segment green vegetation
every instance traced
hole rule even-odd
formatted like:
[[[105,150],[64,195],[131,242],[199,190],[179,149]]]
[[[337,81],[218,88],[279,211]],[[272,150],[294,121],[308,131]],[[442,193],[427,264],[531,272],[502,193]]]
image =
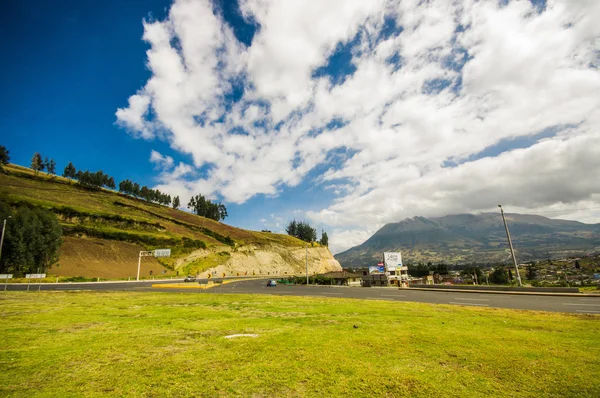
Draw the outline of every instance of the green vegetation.
[[[328,247],[328,236],[326,232],[322,232],[322,235],[319,243],[323,246]]]
[[[119,190],[120,192],[128,195],[146,200],[146,201],[156,203],[167,206],[170,205],[172,200],[170,195],[163,193],[157,189],[152,189],[145,186],[141,186],[137,183],[133,183],[132,181],[128,180],[124,180],[119,183]]]
[[[496,397],[600,397],[600,343],[600,318],[596,316],[393,302],[321,298],[297,298],[273,296],[143,293],[121,293],[9,292],[0,294],[0,395],[17,397],[100,396],[138,397],[163,396],[319,396]],[[256,333],[259,337],[228,339],[224,336],[239,333]]]
[[[3,171],[3,166],[7,165],[9,163],[10,159],[10,154],[9,156],[10,151],[4,146],[0,144],[0,171]]]
[[[0,260],[0,273],[10,273],[19,276],[28,273],[44,272],[58,261],[58,250],[62,242],[62,230],[55,215],[46,209],[22,207],[13,212],[10,206],[0,200],[0,221],[6,220],[6,227],[4,231],[2,253]]]
[[[196,195],[191,198],[187,206],[194,214],[208,218],[216,221],[220,221],[225,219],[228,215],[226,208],[222,203],[214,202],[206,198],[202,195]]]
[[[40,170],[41,172],[44,168],[44,163],[40,153],[36,152],[32,157],[30,167],[34,172],[37,175]]]
[[[221,252],[217,253],[213,253],[195,260],[186,265],[183,270],[183,273],[191,275],[196,275],[210,268],[216,267],[223,264],[228,261],[231,256],[229,252]]]
[[[304,221],[297,222],[295,219],[288,224],[286,228],[287,235],[293,236],[306,242],[312,242],[316,241],[317,234],[315,229],[311,227],[309,223]]]

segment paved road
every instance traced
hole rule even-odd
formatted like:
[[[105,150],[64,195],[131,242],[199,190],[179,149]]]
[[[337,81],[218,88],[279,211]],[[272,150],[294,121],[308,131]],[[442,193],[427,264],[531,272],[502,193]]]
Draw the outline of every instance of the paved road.
[[[600,296],[592,297],[583,295],[579,297],[476,293],[466,293],[431,291],[389,288],[335,287],[325,286],[279,285],[275,287],[266,287],[266,280],[248,280],[230,283],[204,290],[196,289],[151,288],[152,284],[180,282],[180,280],[129,282],[80,283],[62,284],[41,284],[41,290],[92,290],[115,291],[154,291],[196,294],[222,294],[233,293],[266,294],[288,296],[315,296],[324,297],[416,302],[516,309],[579,313],[600,314]],[[26,285],[9,285],[7,290],[26,290]],[[34,291],[38,289],[39,285],[31,285],[29,289]]]

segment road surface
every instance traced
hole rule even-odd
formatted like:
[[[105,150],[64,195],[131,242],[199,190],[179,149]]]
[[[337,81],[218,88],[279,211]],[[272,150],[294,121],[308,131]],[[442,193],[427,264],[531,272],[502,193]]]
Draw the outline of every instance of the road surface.
[[[49,290],[138,291],[155,291],[177,293],[202,294],[222,294],[233,293],[256,294],[266,294],[286,296],[309,296],[394,301],[414,302],[514,309],[595,314],[600,314],[600,296],[581,295],[581,297],[561,296],[478,293],[465,293],[438,291],[429,291],[393,288],[376,288],[321,286],[289,285],[279,284],[275,287],[266,287],[267,279],[261,280],[253,279],[224,284],[208,289],[184,289],[152,287],[163,283],[179,283],[183,280],[83,283],[33,284],[29,286],[30,291]],[[26,284],[8,284],[7,290],[11,291],[28,289]],[[0,290],[4,287],[0,284]]]

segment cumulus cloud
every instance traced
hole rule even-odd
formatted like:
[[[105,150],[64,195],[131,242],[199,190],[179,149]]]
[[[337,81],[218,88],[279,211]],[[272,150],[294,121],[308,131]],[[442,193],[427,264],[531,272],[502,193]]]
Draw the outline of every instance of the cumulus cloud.
[[[311,1],[241,0],[240,13],[259,27],[249,46],[240,42],[209,0],[176,0],[166,20],[144,23],[144,39],[151,45],[147,55],[151,78],[116,115],[119,124],[143,139],[163,138],[177,151],[191,156],[194,163],[165,176],[162,186],[182,193],[199,192],[221,196],[227,201],[241,203],[258,194],[274,195],[307,179],[337,193],[337,199],[307,216],[334,229],[330,237],[335,252],[354,245],[385,223],[416,215],[430,216],[490,210],[499,203],[523,211],[556,211],[555,215],[600,222],[593,211],[570,212],[568,208],[591,207],[598,202],[600,111],[600,1],[547,0],[545,8],[528,1],[431,0]],[[344,68],[329,62],[342,50],[350,60],[341,79],[330,74]],[[532,142],[515,150],[509,143],[529,137]],[[315,167],[325,171],[316,177]]]
[[[163,170],[166,169],[170,169],[173,165],[173,158],[169,156],[165,156],[154,150],[152,150],[151,153],[150,158],[150,162],[155,164],[158,168]]]

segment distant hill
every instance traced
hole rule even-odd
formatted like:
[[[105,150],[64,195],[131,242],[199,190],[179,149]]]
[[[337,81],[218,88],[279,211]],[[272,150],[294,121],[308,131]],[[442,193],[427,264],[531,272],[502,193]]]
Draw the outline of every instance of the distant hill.
[[[480,215],[464,214],[452,215],[436,218],[419,217],[409,218],[397,223],[386,224],[365,242],[334,256],[345,267],[372,265],[383,257],[383,251],[402,251],[404,262],[437,262],[444,261],[452,264],[472,262],[485,262],[508,261],[510,257],[505,231],[500,213],[485,213]],[[552,258],[572,254],[600,250],[600,224],[585,224],[580,222],[554,219],[536,215],[518,214],[505,214],[517,256],[518,261]]]
[[[50,210],[56,214],[63,229],[64,239],[60,254],[59,265],[52,268],[49,273],[60,276],[76,276],[110,278],[126,278],[136,275],[139,251],[160,248],[172,248],[172,257],[158,260],[148,256],[143,259],[142,276],[165,274],[193,274],[210,270],[232,274],[273,273],[303,274],[305,270],[305,242],[288,235],[245,230],[169,207],[134,198],[112,190],[87,188],[69,179],[40,172],[36,175],[28,168],[11,164],[4,167],[5,171],[0,173],[0,200],[7,202],[13,207],[28,206],[41,207]],[[315,244],[308,250],[309,272],[326,272],[340,268],[327,248]]]

